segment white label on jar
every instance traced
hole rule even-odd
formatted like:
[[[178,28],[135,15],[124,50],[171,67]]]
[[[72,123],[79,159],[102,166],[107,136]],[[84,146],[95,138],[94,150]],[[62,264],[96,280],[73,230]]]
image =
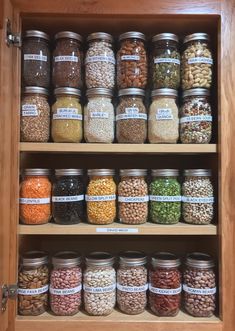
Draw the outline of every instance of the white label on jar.
[[[25,104],[23,105],[22,106],[22,114],[20,114],[24,117],[31,116],[36,116],[40,115],[38,113],[37,106],[34,104]]]
[[[65,114],[77,114],[78,110],[78,108],[57,108],[56,113],[56,114],[60,115]]]
[[[40,61],[47,62],[47,56],[45,56],[41,54],[24,54],[24,60],[29,60]]]
[[[58,56],[54,57],[54,61],[57,62],[78,62],[78,57],[76,56],[70,56],[64,55],[62,56]]]
[[[119,202],[127,203],[144,202],[148,202],[149,200],[149,196],[142,196],[130,197],[132,196],[127,197],[119,196],[118,199]]]
[[[106,201],[111,201],[116,200],[116,195],[110,195],[98,196],[94,196],[86,195],[85,198],[86,201],[91,202]]]
[[[122,55],[121,58],[121,60],[125,60],[123,61],[127,60],[128,62],[128,60],[139,61],[140,60],[140,56],[138,55]]]
[[[103,287],[92,287],[86,286],[84,283],[83,288],[83,289],[85,292],[94,293],[104,293],[111,292],[115,291],[116,287],[116,284],[113,284],[109,286]]]
[[[98,118],[105,119],[109,118],[109,113],[107,112],[91,111],[90,113],[90,117],[93,118]]]
[[[193,122],[202,122],[200,121],[208,122],[212,122],[212,116],[210,115],[197,115],[193,116],[189,116],[183,117],[180,119],[180,123]]]
[[[216,293],[216,287],[212,288],[201,289],[189,287],[187,285],[183,284],[183,290],[188,293],[190,294],[207,295],[212,295]]]
[[[96,232],[99,233],[137,233],[140,231],[136,228],[96,228]]]
[[[84,199],[84,195],[77,195],[75,196],[52,196],[52,202],[70,202],[83,201]]]
[[[49,286],[47,285],[44,286],[40,288],[28,289],[26,289],[18,288],[18,294],[21,295],[38,295],[44,293],[46,293],[48,290]]]
[[[54,120],[63,119],[69,119],[82,121],[83,116],[80,114],[66,113],[68,114],[53,114],[53,118]]]
[[[154,62],[155,64],[160,63],[173,63],[179,65],[180,65],[180,61],[179,59],[169,58],[154,58]]]
[[[107,62],[111,63],[115,65],[116,62],[114,57],[112,56],[102,55],[98,55],[100,56],[90,56],[86,57],[85,62],[86,63],[103,62]]]
[[[214,197],[196,197],[182,196],[182,202],[189,203],[214,203]]]
[[[172,109],[168,108],[158,108],[156,114],[156,120],[173,120],[173,118]]]
[[[116,116],[116,121],[126,119],[138,119],[147,120],[147,114],[141,113],[125,113],[117,115]]]
[[[157,288],[150,285],[149,284],[149,288],[150,292],[161,295],[175,295],[181,293],[182,289],[182,286],[179,287],[175,289],[171,289]]]
[[[181,196],[164,196],[150,195],[150,201],[165,202],[180,202],[182,200]]]
[[[193,64],[200,63],[211,64],[212,66],[213,62],[213,59],[206,57],[192,57],[194,58],[189,58],[188,60],[188,64]]]
[[[148,290],[148,284],[146,284],[142,286],[126,286],[120,285],[118,282],[117,285],[117,289],[123,292],[144,292]]]
[[[20,198],[19,200],[20,204],[46,204],[50,203],[50,198]]]
[[[82,289],[82,285],[80,285],[78,286],[73,288],[69,288],[61,289],[53,288],[50,286],[49,290],[51,294],[56,295],[66,295],[75,294],[81,291]]]

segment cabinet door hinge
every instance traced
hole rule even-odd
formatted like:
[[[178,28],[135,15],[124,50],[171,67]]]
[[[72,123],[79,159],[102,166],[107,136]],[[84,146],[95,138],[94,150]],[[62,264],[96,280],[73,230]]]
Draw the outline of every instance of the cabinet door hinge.
[[[2,291],[1,306],[1,311],[4,312],[6,310],[8,299],[15,299],[17,298],[18,290],[18,286],[16,284],[8,285],[8,287],[5,283],[2,287]]]
[[[12,27],[11,22],[8,18],[6,21],[5,32],[6,30],[5,39],[7,46],[12,46],[10,45],[17,47],[21,47],[22,43],[22,41],[20,33],[13,33],[12,31]]]

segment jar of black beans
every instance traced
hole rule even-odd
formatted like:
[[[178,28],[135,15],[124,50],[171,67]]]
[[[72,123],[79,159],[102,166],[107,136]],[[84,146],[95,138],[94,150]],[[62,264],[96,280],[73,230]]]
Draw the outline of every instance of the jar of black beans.
[[[55,223],[60,224],[75,224],[80,222],[83,220],[84,198],[84,186],[82,178],[83,173],[81,169],[56,169],[55,172],[56,177],[55,181],[53,185],[52,198],[52,212]]]

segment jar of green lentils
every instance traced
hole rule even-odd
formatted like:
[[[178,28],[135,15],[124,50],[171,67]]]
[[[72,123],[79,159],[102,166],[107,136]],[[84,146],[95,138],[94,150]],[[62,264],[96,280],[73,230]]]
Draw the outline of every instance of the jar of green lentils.
[[[178,180],[179,172],[177,169],[152,169],[152,175],[153,179],[150,185],[150,215],[151,221],[155,223],[166,224],[174,224],[179,222],[181,214],[181,186]]]

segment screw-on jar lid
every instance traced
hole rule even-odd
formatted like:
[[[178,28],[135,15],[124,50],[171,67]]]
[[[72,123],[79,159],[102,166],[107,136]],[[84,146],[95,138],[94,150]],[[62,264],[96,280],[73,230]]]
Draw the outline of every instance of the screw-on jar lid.
[[[81,262],[81,257],[77,252],[71,251],[63,251],[56,253],[52,258],[52,263],[54,266],[63,268],[64,267],[73,267],[79,265]]]
[[[215,263],[213,259],[210,255],[198,252],[195,252],[187,255],[185,264],[190,267],[200,268],[205,269],[207,268],[211,268],[215,266]]]
[[[113,91],[111,89],[103,88],[91,88],[86,91],[86,96],[89,97],[97,95],[101,95],[111,97],[113,97]]]
[[[80,97],[81,97],[81,90],[75,88],[65,87],[60,87],[62,88],[57,88],[54,90],[54,94],[57,96],[58,95],[74,95]]]
[[[160,33],[162,34],[158,34],[152,37],[152,42],[156,42],[162,40],[172,40],[176,42],[179,42],[179,40],[178,36],[172,33]]]
[[[35,168],[27,168],[22,171],[23,174],[27,176],[35,176],[33,175],[37,176],[37,175],[39,176],[41,175],[45,176],[49,176],[50,175],[50,171],[49,169]]]
[[[152,172],[152,176],[160,176],[158,177],[164,176],[162,177],[167,176],[165,177],[170,176],[175,176],[173,177],[179,176],[179,170],[177,169],[152,169],[151,174]]]
[[[127,89],[122,89],[118,91],[118,96],[132,95],[134,96],[136,95],[141,96],[145,96],[145,91],[143,89],[135,88],[125,88]]]
[[[120,172],[120,176],[124,177],[127,176],[146,176],[147,174],[147,169],[121,169]]]
[[[43,39],[48,40],[50,39],[48,34],[47,34],[44,32],[37,30],[29,30],[25,31],[25,33],[24,37],[26,38],[31,37],[38,37]]]
[[[93,252],[88,255],[87,255],[85,259],[88,266],[111,266],[113,265],[115,261],[114,257],[110,254],[106,252]]]
[[[88,169],[88,176],[113,176],[115,173],[116,172],[112,169]]]
[[[55,175],[58,176],[72,176],[70,175],[78,176],[83,175],[83,170],[81,169],[56,169],[55,171]]]
[[[77,40],[80,42],[84,41],[83,40],[82,36],[74,32],[68,31],[60,31],[62,32],[58,32],[55,36],[55,40],[63,38],[69,38]]]
[[[187,169],[185,170],[184,171],[184,176],[211,176],[212,174],[211,170],[209,169]]]
[[[140,39],[145,41],[146,40],[146,36],[143,33],[134,31],[129,31],[131,32],[126,32],[120,35],[119,37],[119,41],[130,38],[136,39]]]
[[[164,88],[160,89],[156,89],[151,92],[151,97],[160,96],[165,96],[174,97],[174,98],[178,97],[178,91],[173,89],[167,88]]]
[[[47,89],[40,87],[34,87],[30,86],[32,87],[26,87],[23,89],[23,93],[24,95],[31,94],[40,94],[48,96],[49,95],[49,91]]]
[[[138,266],[145,265],[147,262],[147,257],[144,252],[138,251],[124,251],[119,254],[120,263],[121,265],[132,266]]]
[[[210,96],[210,91],[208,89],[200,88],[196,88],[194,89],[190,89],[183,92],[183,98],[191,96]]]
[[[24,266],[31,267],[38,267],[40,266],[48,263],[48,255],[46,252],[42,251],[29,251],[25,253],[24,253],[21,258],[23,267]]]
[[[90,34],[87,38],[87,42],[89,42],[97,39],[101,39],[111,43],[113,43],[113,38],[110,34],[103,32],[97,32]]]
[[[186,43],[190,41],[197,40],[204,40],[208,41],[210,40],[210,36],[206,33],[195,33],[188,35],[184,38],[183,43]]]
[[[152,265],[155,267],[170,268],[179,267],[181,263],[180,264],[180,259],[175,255],[171,253],[165,252],[160,252],[154,254],[151,259]]]

